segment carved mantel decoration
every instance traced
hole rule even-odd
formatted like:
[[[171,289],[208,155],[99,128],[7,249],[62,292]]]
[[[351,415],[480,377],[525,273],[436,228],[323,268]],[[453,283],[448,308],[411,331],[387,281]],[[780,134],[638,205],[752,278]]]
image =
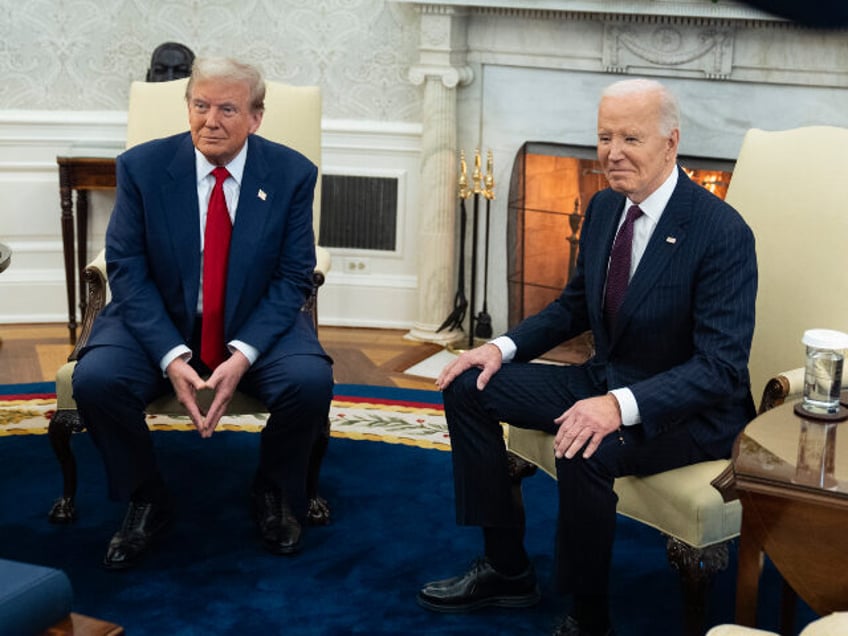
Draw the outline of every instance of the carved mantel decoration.
[[[603,49],[603,66],[605,71],[611,73],[628,73],[632,68],[646,72],[658,68],[664,69],[671,68],[684,72],[702,73],[704,77],[711,79],[727,79],[730,75],[733,56],[734,30],[730,25],[696,24],[682,20],[671,20],[660,23],[635,18],[631,16],[605,22]]]

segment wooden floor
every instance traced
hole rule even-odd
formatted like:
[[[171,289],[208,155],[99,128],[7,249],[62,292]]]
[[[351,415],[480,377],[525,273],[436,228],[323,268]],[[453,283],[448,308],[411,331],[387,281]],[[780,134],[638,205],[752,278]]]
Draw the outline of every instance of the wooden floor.
[[[321,342],[334,361],[334,376],[337,383],[364,384],[435,390],[433,380],[404,374],[404,370],[439,351],[440,347],[434,344],[415,342],[405,339],[406,330],[365,329],[321,326],[319,335]],[[56,371],[66,360],[72,349],[68,339],[68,331],[64,324],[0,325],[0,384],[28,383],[54,380]]]

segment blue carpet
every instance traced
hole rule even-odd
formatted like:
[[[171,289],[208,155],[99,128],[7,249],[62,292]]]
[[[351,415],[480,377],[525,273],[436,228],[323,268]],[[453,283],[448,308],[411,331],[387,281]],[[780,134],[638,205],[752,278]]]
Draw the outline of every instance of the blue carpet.
[[[98,565],[107,542],[123,516],[124,506],[106,501],[102,467],[86,433],[72,439],[80,465],[79,520],[71,526],[50,525],[45,514],[61,487],[58,470],[45,435],[0,437],[0,557],[57,567],[69,574],[74,590],[74,611],[122,624],[130,636],[173,634],[436,634],[548,634],[562,608],[553,591],[551,550],[555,519],[555,483],[541,473],[525,481],[525,500],[528,512],[527,547],[539,574],[545,598],[534,610],[495,610],[456,616],[432,614],[416,606],[415,595],[422,582],[459,573],[481,549],[479,531],[455,526],[450,459],[447,452],[398,445],[333,438],[323,467],[322,492],[331,502],[334,518],[331,526],[308,529],[303,553],[294,557],[275,557],[262,551],[248,516],[247,495],[258,449],[257,434],[224,431],[207,440],[186,432],[155,432],[159,459],[179,510],[177,522],[145,562],[136,570],[120,573],[105,572]],[[679,634],[681,618],[678,578],[666,562],[664,540],[654,531],[621,517],[615,548],[612,595],[613,614],[619,636]],[[729,569],[719,575],[712,590],[710,624],[732,621],[736,572],[734,544]],[[778,576],[767,567],[761,587],[761,628],[777,629]],[[804,606],[799,613],[799,626],[814,618]]]

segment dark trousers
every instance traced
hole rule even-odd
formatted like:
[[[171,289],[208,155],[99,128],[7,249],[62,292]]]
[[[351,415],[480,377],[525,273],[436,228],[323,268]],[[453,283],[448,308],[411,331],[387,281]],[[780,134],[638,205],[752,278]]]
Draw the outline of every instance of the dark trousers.
[[[457,378],[444,392],[445,410],[451,439],[458,524],[486,527],[521,528],[525,513],[519,498],[513,495],[501,422],[556,433],[554,420],[578,400],[606,393],[603,388],[596,386],[582,367],[562,367],[542,364],[508,363],[496,373],[482,392],[475,387],[479,370],[472,369]],[[555,548],[558,580],[563,593],[576,591],[588,595],[607,594],[616,518],[617,497],[613,490],[614,478],[625,475],[646,475],[710,459],[694,442],[684,427],[678,427],[651,439],[644,439],[642,426],[623,428],[624,443],[619,442],[618,435],[608,435],[590,459],[578,457],[557,460],[559,511]]]
[[[74,397],[81,417],[104,461],[110,498],[127,501],[136,489],[158,474],[151,436],[145,420],[144,408],[152,400],[172,390],[170,382],[161,371],[139,348],[130,349],[113,346],[95,346],[86,350],[76,365],[73,378]],[[333,379],[330,359],[321,355],[288,355],[273,350],[258,359],[243,377],[239,390],[260,400],[271,413],[261,435],[257,474],[264,481],[281,489],[295,514],[303,519],[307,504],[306,487],[307,471],[311,450],[320,432],[326,425],[332,394]],[[199,364],[199,355],[193,355],[192,364]]]

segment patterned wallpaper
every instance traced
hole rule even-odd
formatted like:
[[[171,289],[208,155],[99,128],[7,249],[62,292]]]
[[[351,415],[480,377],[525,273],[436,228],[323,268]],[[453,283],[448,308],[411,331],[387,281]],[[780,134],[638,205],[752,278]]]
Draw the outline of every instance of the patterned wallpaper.
[[[417,60],[418,16],[410,6],[385,0],[145,0],[0,0],[0,109],[49,110],[125,110],[130,80],[144,79],[153,49],[165,40],[184,43],[199,56],[226,55],[257,64],[269,79],[304,85],[321,85],[324,95],[324,117],[418,122],[420,118],[420,89],[407,81],[408,67]]]

